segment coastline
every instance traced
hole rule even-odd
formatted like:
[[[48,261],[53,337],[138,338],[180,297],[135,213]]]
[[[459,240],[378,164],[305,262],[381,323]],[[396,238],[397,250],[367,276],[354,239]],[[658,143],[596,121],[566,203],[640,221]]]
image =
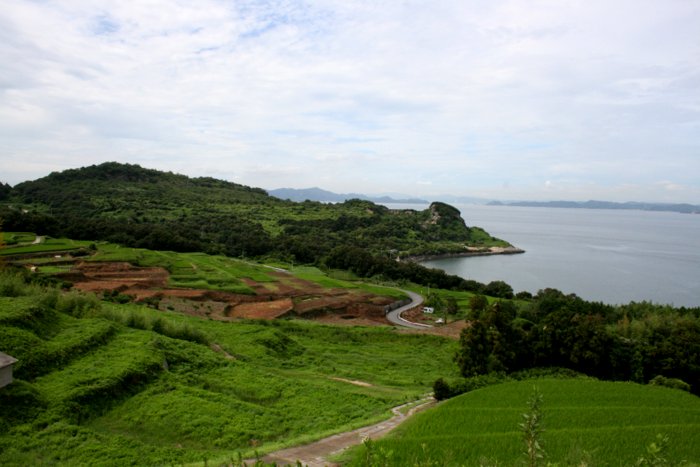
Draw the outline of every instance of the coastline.
[[[485,256],[496,255],[504,255],[521,254],[526,252],[525,250],[512,246],[507,247],[491,247],[486,249],[475,247],[468,247],[467,251],[455,253],[448,253],[429,255],[418,255],[401,258],[401,261],[415,262],[419,262],[459,257]]]

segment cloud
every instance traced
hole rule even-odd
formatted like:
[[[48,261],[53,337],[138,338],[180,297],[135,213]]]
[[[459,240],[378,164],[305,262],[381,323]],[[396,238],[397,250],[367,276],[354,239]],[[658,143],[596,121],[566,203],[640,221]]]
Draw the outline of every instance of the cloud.
[[[45,175],[48,171],[111,160],[134,162],[157,168],[174,168],[189,174],[230,173],[240,182],[274,189],[275,185],[306,187],[326,179],[336,191],[401,191],[405,187],[420,189],[419,180],[432,180],[432,189],[459,194],[506,191],[523,197],[540,196],[544,181],[549,179],[563,197],[629,196],[637,200],[648,192],[697,203],[700,180],[700,47],[695,37],[700,11],[696,2],[673,1],[662,6],[652,0],[607,2],[499,1],[392,2],[384,4],[362,0],[305,2],[284,0],[227,2],[221,1],[75,2],[9,0],[0,11],[0,162],[6,167],[0,177],[12,183]],[[658,179],[672,180],[686,189],[656,191]],[[8,163],[20,157],[31,157],[37,163],[22,170]]]

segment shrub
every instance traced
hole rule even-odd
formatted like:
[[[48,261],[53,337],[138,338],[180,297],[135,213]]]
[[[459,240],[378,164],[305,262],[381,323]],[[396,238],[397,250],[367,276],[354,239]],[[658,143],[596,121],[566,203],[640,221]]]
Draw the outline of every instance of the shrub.
[[[674,378],[668,378],[661,375],[658,375],[652,379],[647,383],[650,385],[662,386],[675,389],[679,389],[687,392],[691,392],[691,386],[687,383],[680,379]]]
[[[512,380],[511,378],[502,373],[490,373],[488,374],[480,375],[448,382],[442,378],[437,379],[433,385],[434,393],[434,397],[438,400],[443,400],[484,387]]]
[[[450,385],[442,378],[438,378],[433,385],[434,398],[439,401],[447,399],[452,397]]]
[[[78,292],[69,292],[59,296],[55,304],[55,309],[60,312],[66,313],[76,317],[87,317],[100,309],[100,301],[92,294],[86,294]]]
[[[26,382],[19,380],[15,380],[12,384],[0,389],[0,407],[4,408],[0,414],[0,430],[4,431],[13,425],[24,422],[33,418],[45,407],[45,403],[41,398],[39,393],[34,386]]]
[[[536,368],[507,374],[499,372],[494,372],[486,374],[454,380],[450,382],[440,378],[433,384],[434,396],[436,400],[442,400],[485,387],[501,383],[512,381],[518,381],[539,378],[558,378],[565,379],[587,377],[586,375],[566,368],[550,367],[552,368]]]
[[[0,274],[0,296],[9,297],[16,297],[24,295],[26,294],[27,285],[22,275],[15,273],[8,272]]]

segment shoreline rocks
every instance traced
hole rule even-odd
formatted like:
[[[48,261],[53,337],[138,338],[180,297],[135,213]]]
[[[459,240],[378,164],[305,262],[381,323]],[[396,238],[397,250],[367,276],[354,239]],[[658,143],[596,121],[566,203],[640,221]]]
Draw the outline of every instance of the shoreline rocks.
[[[466,251],[462,252],[427,255],[423,255],[409,256],[401,259],[401,261],[421,262],[425,261],[458,257],[484,256],[497,255],[501,255],[520,254],[525,253],[525,250],[512,246],[506,247],[491,247],[487,248],[473,247],[467,247]]]

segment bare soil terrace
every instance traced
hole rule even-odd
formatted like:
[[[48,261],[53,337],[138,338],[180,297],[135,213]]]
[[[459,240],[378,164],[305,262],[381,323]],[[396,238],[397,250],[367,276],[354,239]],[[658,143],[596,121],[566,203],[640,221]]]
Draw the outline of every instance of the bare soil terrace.
[[[243,280],[255,293],[251,295],[204,289],[175,288],[168,285],[169,274],[166,269],[158,267],[137,267],[125,262],[76,262],[69,272],[59,275],[65,280],[71,281],[76,289],[97,293],[119,293],[131,296],[137,302],[147,302],[162,310],[172,310],[200,317],[226,321],[240,318],[255,319],[274,319],[287,316],[294,316],[325,321],[341,320],[349,324],[388,324],[383,307],[392,303],[393,299],[353,289],[327,288],[280,271],[270,273],[277,281],[269,283],[259,283],[250,279]]]

